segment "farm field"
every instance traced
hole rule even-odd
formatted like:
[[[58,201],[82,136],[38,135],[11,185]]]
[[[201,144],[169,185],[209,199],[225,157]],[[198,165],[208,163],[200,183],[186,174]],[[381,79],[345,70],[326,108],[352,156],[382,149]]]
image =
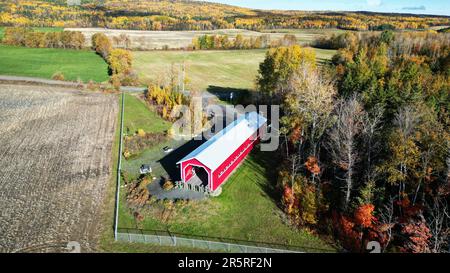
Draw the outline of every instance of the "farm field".
[[[31,48],[0,45],[0,60],[1,58],[0,74],[5,75],[28,76],[34,77],[49,78],[56,72],[62,72],[67,80],[75,81],[79,78],[85,82],[92,80],[96,82],[102,82],[108,80],[108,70],[107,65],[102,58],[93,51],[81,50],[58,49],[44,48]]]
[[[134,68],[138,71],[141,81],[169,81],[167,76],[170,72],[173,64],[179,67],[181,63],[185,62],[188,81],[187,90],[197,90],[201,91],[208,90],[213,92],[224,88],[241,89],[253,89],[255,79],[258,73],[259,65],[264,59],[266,50],[261,50],[239,50],[217,51],[139,51],[133,52],[134,58]],[[319,63],[331,59],[335,52],[335,50],[315,49]]]
[[[328,29],[267,29],[260,31],[263,34],[275,35],[275,37],[282,37],[286,34],[290,34],[295,36],[301,45],[309,45],[317,39],[321,37],[328,36],[334,34],[339,34],[345,32],[345,30],[338,29],[334,28]]]
[[[269,35],[271,40],[276,40],[281,38],[286,34],[291,34],[296,36],[300,44],[306,45],[315,40],[316,38],[328,35],[334,33],[342,32],[342,30],[335,29],[315,30],[303,30],[299,29],[295,30],[265,30],[260,32],[242,29],[224,29],[205,31],[154,31],[132,30],[106,29],[100,28],[67,28],[64,30],[80,31],[86,36],[86,46],[91,46],[91,37],[96,33],[103,33],[111,38],[124,34],[128,36],[130,40],[130,45],[131,49],[150,50],[161,49],[165,47],[172,49],[186,48],[190,46],[194,38],[204,35],[227,35],[231,38],[235,38],[239,33],[245,37],[258,37],[262,35]]]
[[[254,151],[245,161],[224,186],[222,196],[203,201],[192,202],[184,206],[177,206],[169,213],[162,208],[160,203],[150,205],[150,209],[145,209],[146,214],[145,221],[136,221],[131,210],[126,205],[126,187],[121,190],[121,203],[119,207],[119,229],[169,230],[174,233],[178,233],[235,239],[246,241],[257,241],[302,246],[307,251],[317,252],[328,251],[334,251],[334,249],[318,237],[303,230],[297,230],[287,224],[282,212],[274,199],[275,191],[273,184],[274,175],[271,171],[274,159],[271,154]],[[161,151],[162,147],[169,144],[175,148],[175,140],[169,140],[165,143],[159,144],[144,150],[138,157],[130,160],[123,160],[123,170],[127,171],[129,177],[136,178],[140,164],[155,162],[164,155]],[[125,124],[132,124],[134,118],[142,120],[141,115],[129,114],[125,113]],[[137,98],[128,95],[125,102],[126,108],[136,103]],[[162,132],[163,128],[159,126],[152,126],[150,133]],[[147,106],[145,110],[150,118],[156,116]],[[161,124],[161,119],[157,115],[154,124]]]
[[[0,167],[0,227],[0,252],[8,252],[33,248],[33,246],[57,242],[78,241],[81,245],[82,251],[92,251],[96,249],[102,227],[102,223],[104,200],[112,167],[111,150],[117,122],[118,105],[116,96],[61,88],[50,87],[0,84]]]

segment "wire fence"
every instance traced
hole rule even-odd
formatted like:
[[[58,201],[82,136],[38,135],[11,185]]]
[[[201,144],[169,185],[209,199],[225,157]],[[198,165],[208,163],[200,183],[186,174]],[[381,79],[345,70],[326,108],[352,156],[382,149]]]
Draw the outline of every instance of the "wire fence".
[[[117,234],[119,219],[119,214],[120,192],[120,181],[122,165],[122,155],[123,135],[124,113],[125,102],[125,98],[124,91],[122,91],[121,98],[121,107],[120,126],[120,137],[119,144],[118,159],[118,163],[116,177],[116,194],[115,198],[114,223],[114,236],[115,240],[117,240],[118,234]]]
[[[208,236],[177,233],[161,230],[148,230],[134,229],[118,228],[117,240],[133,243],[146,243],[164,246],[184,247],[202,249],[221,252],[242,253],[277,253],[326,252],[330,252],[330,249],[324,249],[311,247],[254,241],[226,238]]]

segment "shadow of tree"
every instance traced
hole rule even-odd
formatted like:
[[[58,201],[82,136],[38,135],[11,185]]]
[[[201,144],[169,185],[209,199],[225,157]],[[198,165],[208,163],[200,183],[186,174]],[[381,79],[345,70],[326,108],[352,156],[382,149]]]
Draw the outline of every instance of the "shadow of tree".
[[[230,102],[234,104],[244,104],[252,99],[253,94],[251,93],[256,93],[246,89],[235,88],[227,87],[223,87],[210,85],[207,89],[208,92],[214,95],[219,99],[223,101]],[[230,97],[231,93],[233,93],[233,98]]]

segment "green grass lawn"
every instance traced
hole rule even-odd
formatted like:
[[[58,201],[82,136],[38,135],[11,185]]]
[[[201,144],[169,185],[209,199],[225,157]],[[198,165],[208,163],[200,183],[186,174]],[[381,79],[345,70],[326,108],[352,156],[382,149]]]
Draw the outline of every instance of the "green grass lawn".
[[[317,39],[321,37],[325,37],[334,34],[339,34],[345,32],[345,30],[336,29],[335,27],[330,29],[266,29],[261,31],[262,33],[279,34],[281,38],[282,35],[289,34],[296,36],[298,42],[302,45],[309,45]]]
[[[124,133],[127,133],[127,127],[132,135],[134,133],[139,129],[143,129],[145,132],[152,133],[150,132],[157,133],[163,132],[170,128],[171,124],[161,118],[154,112],[149,110],[148,106],[140,99],[135,95],[129,94],[125,94],[125,105],[124,128]]]
[[[125,105],[124,128],[124,133],[127,133],[127,127],[131,135],[139,129],[143,129],[146,133],[163,133],[170,128],[171,124],[163,119],[156,113],[150,110],[144,102],[135,95],[129,94],[125,94]],[[176,140],[169,139],[165,142],[159,143],[152,147],[141,152],[138,157],[122,161],[122,169],[128,173],[130,178],[133,179],[137,178],[139,167],[144,163],[154,162],[162,158],[165,153],[161,150],[166,146],[170,146],[174,147],[178,145]],[[166,175],[166,173],[159,164],[152,165],[153,173],[158,176]]]
[[[152,205],[144,221],[137,222],[126,204],[126,188],[122,188],[120,197],[119,216],[119,227],[133,229],[137,228],[151,230],[170,230],[171,232],[251,241],[255,241],[303,246],[306,251],[333,251],[333,248],[318,237],[304,230],[299,230],[287,224],[282,211],[276,204],[279,197],[275,194],[274,185],[274,170],[272,166],[276,163],[273,154],[260,152],[255,149],[236,172],[232,175],[223,188],[223,193],[218,197],[202,201],[191,202],[184,206],[176,207],[168,218],[162,219],[157,208],[163,206],[159,203]],[[141,101],[133,95],[127,94],[125,100],[125,124],[134,128],[146,128],[146,132],[161,132],[167,129],[170,123],[164,121]],[[161,150],[168,143],[175,148],[174,140],[170,140],[166,143],[161,143],[143,151],[138,157],[130,160],[123,160],[122,169],[137,176],[139,166],[144,162],[155,161],[164,156]]]
[[[5,75],[30,76],[32,77],[51,78],[54,73],[59,71],[63,73],[66,80],[76,81],[78,77],[85,82],[92,80],[98,82],[107,81],[109,77],[107,65],[102,58],[93,51],[83,50],[49,49],[51,48],[31,48],[0,45],[0,74]]]
[[[102,215],[103,229],[98,251],[108,252],[131,253],[166,253],[189,252],[208,252],[207,250],[190,248],[178,247],[160,246],[148,244],[136,243],[131,243],[115,241],[114,238],[113,227],[116,186],[116,174],[118,162],[118,155],[120,134],[120,130],[116,130],[116,132],[112,152],[112,160],[113,164],[112,173],[105,202],[105,206],[104,215]],[[120,111],[118,111],[117,124],[120,124]],[[121,105],[121,95],[118,100],[119,105]]]
[[[188,77],[190,81],[187,87],[188,90],[197,90],[202,91],[207,90],[209,86],[214,86],[222,88],[247,89],[253,89],[256,76],[257,76],[259,65],[264,59],[266,50],[230,50],[226,51],[195,51],[191,52],[181,51],[142,51],[134,52],[134,68],[138,71],[140,78],[144,81],[150,80],[155,81],[169,81],[169,75],[171,70],[172,64],[179,65],[183,62],[185,62]],[[335,52],[334,50],[328,50],[316,49],[318,61],[329,60]]]
[[[123,194],[120,212],[119,228],[138,228],[146,230],[169,230],[174,233],[217,237],[247,241],[253,241],[302,247],[303,251],[320,252],[334,251],[332,247],[316,236],[305,230],[300,230],[288,225],[284,219],[283,213],[276,203],[273,186],[268,172],[275,163],[269,154],[254,151],[224,185],[222,194],[218,197],[203,201],[196,201],[180,207],[176,207],[169,217],[160,217],[161,210],[155,210],[146,215],[145,221],[137,223],[125,204]],[[154,204],[150,206],[162,206],[159,204]]]

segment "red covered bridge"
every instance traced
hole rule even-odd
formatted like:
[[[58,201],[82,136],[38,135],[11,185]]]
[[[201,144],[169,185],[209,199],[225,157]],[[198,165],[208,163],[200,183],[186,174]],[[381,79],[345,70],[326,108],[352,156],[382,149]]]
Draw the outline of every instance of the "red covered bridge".
[[[180,164],[181,178],[183,182],[188,183],[196,176],[202,180],[208,186],[211,191],[215,191],[221,184],[223,184],[230,175],[240,164],[258,141],[262,130],[258,130],[266,123],[267,119],[255,112],[251,112],[243,115],[196,149],[177,163]]]

